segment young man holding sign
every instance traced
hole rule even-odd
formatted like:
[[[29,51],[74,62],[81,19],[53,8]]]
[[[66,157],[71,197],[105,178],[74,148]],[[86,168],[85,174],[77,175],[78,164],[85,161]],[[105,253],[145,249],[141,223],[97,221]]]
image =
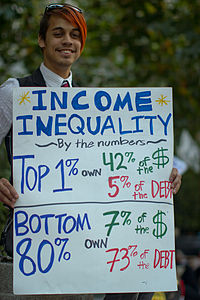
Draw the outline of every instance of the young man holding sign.
[[[84,47],[87,33],[87,29],[85,20],[81,10],[77,7],[67,4],[49,4],[46,8],[43,16],[41,20],[39,33],[38,42],[43,54],[43,62],[39,68],[30,76],[21,79],[11,78],[6,81],[0,88],[0,144],[5,137],[6,141],[6,145],[10,162],[12,161],[12,149],[11,145],[12,135],[11,129],[12,123],[12,96],[13,88],[26,86],[27,87],[71,87],[75,86],[73,82],[71,68],[73,64],[80,56]],[[16,202],[19,197],[15,189],[7,179],[1,177],[0,182],[0,201],[6,205],[13,209]],[[138,294],[110,294],[105,296],[105,300],[112,299],[141,299],[151,299],[153,293],[142,293]],[[171,174],[170,181],[172,181],[172,188],[174,193],[177,193],[181,184],[181,177],[176,169],[173,169]]]

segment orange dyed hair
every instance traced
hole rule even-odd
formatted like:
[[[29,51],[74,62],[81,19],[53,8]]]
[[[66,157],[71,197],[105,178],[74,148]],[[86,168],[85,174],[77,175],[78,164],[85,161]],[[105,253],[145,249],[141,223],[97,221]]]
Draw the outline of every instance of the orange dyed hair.
[[[69,22],[74,26],[77,26],[80,31],[81,37],[81,52],[82,52],[85,45],[85,43],[87,35],[87,25],[84,17],[82,13],[70,7],[71,6],[64,5],[64,6],[60,8],[56,8],[45,12],[40,22],[39,36],[41,36],[44,41],[46,37],[46,33],[49,25],[49,20],[52,15],[60,16]]]

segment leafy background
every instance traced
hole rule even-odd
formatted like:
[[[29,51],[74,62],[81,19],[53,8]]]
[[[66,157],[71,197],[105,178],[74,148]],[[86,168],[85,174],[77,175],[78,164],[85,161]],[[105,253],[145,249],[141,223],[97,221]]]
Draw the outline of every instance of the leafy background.
[[[80,59],[73,67],[73,73],[76,81],[83,86],[129,87],[148,86],[152,87],[173,86],[174,108],[175,153],[180,140],[180,135],[183,129],[187,129],[198,145],[200,144],[200,101],[199,97],[200,79],[200,0],[191,1],[185,0],[117,0],[78,0],[74,3],[83,9],[88,23],[88,36],[85,49]],[[9,1],[1,0],[0,11],[1,24],[0,41],[0,82],[2,83],[9,77],[17,77],[26,75],[33,71],[42,61],[41,52],[37,44],[37,38],[38,26],[41,14],[45,6],[50,1],[34,0],[27,0]],[[176,225],[182,233],[190,233],[197,234],[200,230],[200,175],[189,168],[182,178],[182,187],[175,199],[175,217]],[[9,178],[9,170],[4,145],[0,146],[0,175]],[[0,209],[0,229],[4,223],[8,212],[1,204]]]

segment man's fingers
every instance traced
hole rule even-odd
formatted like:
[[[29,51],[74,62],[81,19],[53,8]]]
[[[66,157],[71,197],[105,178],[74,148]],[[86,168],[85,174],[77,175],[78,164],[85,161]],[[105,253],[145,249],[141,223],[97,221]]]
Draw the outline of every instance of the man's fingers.
[[[7,179],[3,178],[1,178],[0,181],[0,201],[9,206],[14,207],[14,204],[18,198],[19,197],[15,189],[14,188]]]
[[[12,208],[14,208],[15,200],[13,199],[11,200],[2,193],[0,191],[0,202],[1,202],[6,205]]]
[[[19,196],[16,191],[15,189],[7,179],[3,178],[1,178],[0,181],[0,191],[4,193],[8,198],[13,198],[17,199]]]
[[[177,174],[179,174],[177,169],[175,168],[173,168],[170,175],[170,181],[173,181],[177,176]]]
[[[173,193],[176,194],[180,188],[181,184],[181,180],[182,176],[181,176],[176,168],[173,168],[170,176],[170,181],[172,182],[171,186],[173,190]]]

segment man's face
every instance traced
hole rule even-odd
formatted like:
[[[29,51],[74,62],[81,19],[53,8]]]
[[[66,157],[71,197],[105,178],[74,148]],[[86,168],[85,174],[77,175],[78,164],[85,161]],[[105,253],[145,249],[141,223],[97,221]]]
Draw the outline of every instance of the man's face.
[[[44,62],[45,66],[49,68],[52,71],[64,78],[68,77],[72,64],[78,59],[80,55],[81,43],[81,35],[79,29],[61,17],[57,16],[51,16],[49,21],[49,25],[48,29],[46,33],[46,38],[44,41],[40,36],[38,40],[39,45],[43,50]]]

